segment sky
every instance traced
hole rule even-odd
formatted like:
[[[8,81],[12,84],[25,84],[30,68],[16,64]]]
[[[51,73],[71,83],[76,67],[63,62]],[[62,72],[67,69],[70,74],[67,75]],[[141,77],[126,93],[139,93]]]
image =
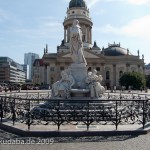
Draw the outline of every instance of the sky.
[[[39,54],[40,58],[43,56],[44,48],[48,43],[49,53],[55,53],[57,50],[57,46],[60,45],[64,35],[63,26],[63,22],[66,15],[67,8],[70,0],[8,0],[0,0],[0,56],[7,56],[11,58],[18,63],[23,64],[24,60],[24,53],[30,52]],[[150,0],[85,0],[90,11],[90,16],[93,22],[92,35],[92,40],[97,42],[97,44],[100,48],[104,47],[107,48],[109,43],[121,43],[121,47],[128,49],[133,55],[137,55],[137,51],[140,50],[140,58],[142,58],[142,54],[144,54],[145,64],[150,63]]]

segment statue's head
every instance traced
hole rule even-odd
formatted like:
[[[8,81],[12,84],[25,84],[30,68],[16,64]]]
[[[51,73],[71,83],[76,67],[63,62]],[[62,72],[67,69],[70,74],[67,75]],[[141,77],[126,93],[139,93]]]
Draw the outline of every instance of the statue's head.
[[[95,69],[93,69],[92,73],[96,75],[97,74],[97,70]]]
[[[67,75],[66,71],[65,70],[61,72],[62,79],[63,78],[67,76]]]

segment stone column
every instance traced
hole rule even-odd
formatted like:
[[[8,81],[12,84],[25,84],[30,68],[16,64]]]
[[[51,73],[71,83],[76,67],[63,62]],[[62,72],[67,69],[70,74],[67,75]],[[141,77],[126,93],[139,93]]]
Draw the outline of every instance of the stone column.
[[[113,86],[116,86],[116,64],[113,64]]]
[[[90,42],[91,40],[91,32],[89,27],[89,43],[92,43]]]
[[[44,83],[45,74],[44,73],[45,67],[42,67],[40,74],[42,75],[41,78],[42,78],[41,83]]]
[[[66,28],[64,28],[64,41],[66,44]]]
[[[68,26],[67,29],[67,42],[69,42],[70,38],[70,26]]]
[[[87,26],[86,28],[86,32],[85,35],[86,33],[85,38],[85,42],[88,43],[88,37],[87,32],[88,34],[87,30]]]
[[[47,84],[51,83],[50,82],[50,66],[47,66]]]
[[[44,84],[48,83],[47,82],[47,65],[45,65],[44,72]]]
[[[103,85],[107,84],[105,83],[106,77],[105,68],[105,64],[103,63],[101,63],[102,74],[103,80],[102,81],[102,85]]]
[[[88,37],[88,43],[92,43],[90,42],[91,40],[91,36],[90,29],[89,27],[88,34],[89,32]]]
[[[90,28],[90,44],[92,44],[92,28]]]
[[[87,43],[89,43],[89,27],[87,27]]]

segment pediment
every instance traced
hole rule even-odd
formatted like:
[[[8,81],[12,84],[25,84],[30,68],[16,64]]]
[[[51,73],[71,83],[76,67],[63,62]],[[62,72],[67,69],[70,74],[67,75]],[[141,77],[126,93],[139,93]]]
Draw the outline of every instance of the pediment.
[[[84,51],[84,54],[85,58],[99,58],[101,57],[97,55],[89,52],[88,51]],[[67,58],[71,58],[71,54],[69,53],[67,54],[66,54],[60,57]]]

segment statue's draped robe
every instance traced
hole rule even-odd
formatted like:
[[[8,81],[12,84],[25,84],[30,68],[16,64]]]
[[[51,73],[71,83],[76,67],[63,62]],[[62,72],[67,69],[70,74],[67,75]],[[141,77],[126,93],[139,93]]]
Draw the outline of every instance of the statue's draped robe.
[[[70,32],[70,50],[73,62],[74,63],[78,64],[82,63],[87,64],[83,53],[83,49],[82,36],[82,32],[80,28],[81,27],[71,27]]]

